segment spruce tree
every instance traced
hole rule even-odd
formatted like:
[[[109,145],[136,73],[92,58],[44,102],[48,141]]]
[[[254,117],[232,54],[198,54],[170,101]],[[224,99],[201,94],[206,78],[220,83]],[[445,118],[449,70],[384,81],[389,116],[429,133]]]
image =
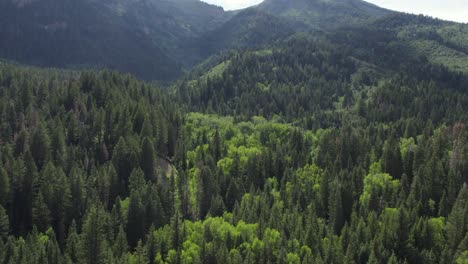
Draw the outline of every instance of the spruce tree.
[[[10,229],[9,223],[9,219],[5,209],[0,204],[0,240],[1,240],[5,241],[9,233]]]
[[[77,263],[79,262],[80,252],[80,238],[78,234],[77,233],[76,227],[76,223],[77,222],[73,221],[69,229],[67,238],[66,243],[65,252],[72,262],[73,263]]]
[[[116,237],[113,247],[114,254],[117,259],[121,258],[128,250],[129,249],[127,241],[126,234],[124,230],[122,223],[119,227],[119,230]]]
[[[41,170],[42,168],[50,158],[50,141],[47,130],[42,126],[44,125],[40,125],[34,132],[32,136],[30,150],[35,162],[38,169]]]
[[[332,196],[333,195],[330,199],[330,221],[329,221],[332,225],[333,232],[338,235],[339,235],[343,226],[345,221],[344,217],[343,202],[342,203],[341,187],[337,182],[336,185],[334,192],[332,192]]]
[[[44,200],[42,193],[40,192],[34,199],[33,203],[32,216],[32,221],[35,226],[37,226],[38,230],[43,232],[46,231],[50,224],[51,216],[50,210]]]
[[[156,156],[152,141],[148,138],[144,138],[142,144],[141,148],[140,163],[141,169],[143,170],[146,179],[152,181],[152,182],[156,182],[155,171],[155,166]]]
[[[10,184],[9,177],[6,171],[2,168],[0,168],[0,205],[5,207],[9,201],[10,191]]]
[[[103,210],[100,205],[92,205],[88,210],[83,223],[82,232],[80,236],[81,240],[80,247],[80,260],[82,263],[93,264],[97,264],[106,263],[107,255],[107,244],[105,240],[104,233],[105,218]]]

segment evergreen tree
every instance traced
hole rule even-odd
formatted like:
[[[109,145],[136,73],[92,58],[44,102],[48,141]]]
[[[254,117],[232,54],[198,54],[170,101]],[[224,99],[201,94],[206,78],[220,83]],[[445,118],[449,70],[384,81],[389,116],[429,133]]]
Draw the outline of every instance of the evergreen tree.
[[[136,155],[131,148],[127,143],[124,138],[121,137],[118,142],[114,149],[112,159],[114,167],[116,170],[120,180],[124,183],[124,186],[128,186],[128,181],[131,173],[137,164]]]
[[[468,188],[462,188],[459,193],[458,197],[447,220],[447,236],[449,245],[452,252],[455,251],[467,232],[468,224],[467,226],[468,220]]]
[[[35,162],[38,169],[41,170],[44,165],[46,164],[49,159],[50,155],[50,140],[46,130],[41,124],[34,132],[32,136],[30,150]]]
[[[329,199],[330,203],[330,223],[332,224],[332,228],[335,234],[340,234],[340,233],[345,221],[344,217],[343,202],[342,203],[341,187],[338,182],[337,184],[336,182],[336,187],[333,189],[336,189],[332,193],[333,196]]]
[[[98,205],[92,205],[89,209],[84,219],[81,236],[80,242],[80,259],[82,263],[95,264],[106,263],[107,255],[107,243],[105,239],[104,234],[105,216],[102,208]]]
[[[9,177],[6,171],[2,168],[0,168],[0,205],[2,206],[6,206],[9,201],[10,193],[10,184]]]
[[[117,236],[113,245],[114,254],[118,259],[122,257],[128,250],[128,245],[126,235],[122,223],[119,227],[119,232],[118,230]]]
[[[130,178],[130,190],[131,188],[130,201],[128,206],[127,223],[127,239],[129,244],[132,248],[136,247],[139,240],[144,238],[145,232],[145,219],[144,194],[146,190],[146,184],[142,170],[134,170]]]
[[[5,241],[9,233],[10,229],[9,221],[8,216],[4,208],[0,205],[0,241]]]
[[[134,262],[132,263],[139,264],[148,264],[149,262],[149,260],[147,258],[146,249],[143,245],[142,241],[140,240],[138,242],[133,258],[134,256]]]
[[[77,233],[76,227],[76,223],[77,222],[73,221],[69,229],[67,238],[65,252],[72,262],[73,263],[79,263],[80,251],[80,238],[78,234]]]
[[[51,214],[49,209],[44,200],[42,193],[39,193],[35,198],[33,204],[32,214],[33,224],[37,227],[39,231],[46,231],[49,226],[50,226]]]
[[[152,182],[156,182],[155,171],[155,165],[156,157],[155,152],[153,146],[153,142],[149,139],[144,137],[141,148],[142,149],[141,153],[140,164],[141,168],[143,171],[147,180],[151,180]]]

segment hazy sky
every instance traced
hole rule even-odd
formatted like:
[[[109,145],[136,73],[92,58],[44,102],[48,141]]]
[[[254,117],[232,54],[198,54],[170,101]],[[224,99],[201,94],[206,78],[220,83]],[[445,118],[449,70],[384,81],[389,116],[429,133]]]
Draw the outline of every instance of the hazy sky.
[[[468,23],[468,0],[369,0],[367,1],[389,9],[401,11],[418,14],[423,14],[448,20]],[[222,6],[227,10],[239,9],[260,3],[263,0],[205,0],[203,1]]]

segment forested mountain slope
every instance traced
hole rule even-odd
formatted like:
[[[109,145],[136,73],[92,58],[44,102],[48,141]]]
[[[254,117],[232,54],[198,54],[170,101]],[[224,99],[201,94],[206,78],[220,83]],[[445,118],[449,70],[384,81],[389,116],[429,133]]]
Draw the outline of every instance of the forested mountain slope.
[[[343,25],[361,23],[392,13],[392,11],[381,8],[377,6],[361,0],[274,0],[265,0],[255,8],[266,11],[287,19],[302,22],[313,28],[320,29],[330,29],[343,26]]]
[[[75,68],[106,67],[126,72],[131,72],[146,79],[169,80],[180,75],[183,62],[174,54],[180,51],[180,44],[186,39],[194,37],[213,29],[231,16],[220,8],[195,0],[117,0],[103,1],[85,0],[81,1],[69,0],[49,0],[27,1],[5,0],[0,2],[0,22],[2,26],[0,30],[0,57],[32,65]]]
[[[64,0],[0,1],[1,57],[26,63],[72,68],[105,66],[150,79],[172,80],[201,60],[209,58],[174,83],[161,87],[141,81],[129,74],[94,70],[82,71],[34,68],[0,62],[0,263],[16,264],[111,263],[147,264],[166,263],[338,263],[465,263],[468,258],[468,91],[466,25],[391,12],[357,0],[269,0],[254,8],[231,13],[195,0]]]
[[[254,7],[234,12],[226,12],[221,8],[196,0],[111,0],[107,1],[43,0],[29,1],[5,0],[0,2],[0,35],[0,58],[15,62],[31,65],[74,69],[91,68],[105,68],[132,73],[147,80],[174,81],[199,63],[213,55],[240,48],[256,48],[267,46],[300,32],[320,38],[324,35],[338,35],[346,43],[356,40],[356,45],[349,48],[360,49],[360,38],[366,39],[375,35],[387,35],[395,45],[411,51],[411,56],[426,56],[432,63],[445,65],[455,70],[468,71],[466,50],[467,26],[428,18],[402,14],[381,8],[360,0],[268,0]],[[376,48],[379,43],[371,39],[373,47],[365,47],[366,52]],[[360,36],[364,30],[368,30],[365,36]]]
[[[468,220],[467,105],[466,75],[432,64],[426,60],[409,60],[397,67],[385,57],[375,60],[364,60],[345,47],[298,36],[267,50],[246,50],[221,56],[215,67],[178,83],[169,90],[160,90],[126,75],[108,72],[62,72],[2,65],[0,71],[1,101],[0,188],[0,260],[8,263],[85,263],[379,263],[382,259],[394,263],[463,263],[468,253]]]
[[[466,41],[468,38],[468,25],[444,21],[423,16],[418,16],[406,14],[393,14],[378,19],[365,25],[343,27],[330,33],[329,36],[333,43],[348,46],[351,51],[359,57],[365,56],[368,60],[380,60],[384,63],[392,63],[396,65],[400,62],[424,58],[428,60],[431,64],[439,65],[443,65],[454,71],[468,72],[468,51],[466,45]]]

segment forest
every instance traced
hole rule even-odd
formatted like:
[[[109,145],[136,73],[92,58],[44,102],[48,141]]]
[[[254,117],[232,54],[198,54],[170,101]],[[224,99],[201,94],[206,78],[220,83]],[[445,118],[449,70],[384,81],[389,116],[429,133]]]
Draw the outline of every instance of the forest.
[[[280,44],[258,49],[232,51],[216,57],[170,87],[161,87],[141,81],[130,75],[109,71],[73,71],[27,67],[0,63],[0,263],[133,263],[138,264],[185,263],[468,263],[468,100],[467,75],[419,56],[390,59],[394,46],[388,45],[363,55],[357,48],[306,37],[293,37]],[[369,28],[348,35],[350,44]]]

